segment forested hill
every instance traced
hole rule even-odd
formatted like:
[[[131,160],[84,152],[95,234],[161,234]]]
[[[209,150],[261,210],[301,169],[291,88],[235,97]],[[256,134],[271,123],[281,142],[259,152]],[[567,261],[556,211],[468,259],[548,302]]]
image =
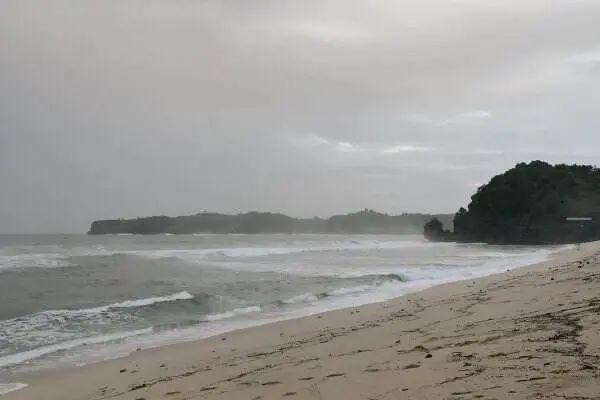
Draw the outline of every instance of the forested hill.
[[[461,208],[454,217],[454,232],[445,232],[440,224],[434,220],[426,225],[424,234],[431,239],[467,242],[482,242],[500,244],[536,244],[571,243],[596,240],[600,240],[600,169],[591,166],[571,165],[553,165],[540,161],[535,161],[528,164],[522,163],[504,173],[494,177],[489,183],[481,187],[472,197],[467,209]],[[592,218],[588,222],[581,218]]]
[[[215,213],[201,213],[196,215],[175,217],[157,216],[132,219],[121,219],[96,221],[91,224],[88,234],[158,234],[165,233],[180,234],[203,233],[335,233],[360,234],[421,234],[423,225],[432,218],[436,218],[450,226],[452,222],[452,214],[442,214],[438,215],[420,214],[387,215],[370,210],[365,210],[360,212],[342,215],[338,215],[325,219],[320,218],[304,219],[299,219],[276,213],[251,212],[237,215],[230,215]]]

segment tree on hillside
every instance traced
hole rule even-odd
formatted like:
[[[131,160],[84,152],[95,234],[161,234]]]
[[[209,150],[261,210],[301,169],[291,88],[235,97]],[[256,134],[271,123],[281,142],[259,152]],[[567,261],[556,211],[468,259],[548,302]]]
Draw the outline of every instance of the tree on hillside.
[[[461,208],[456,214],[454,220],[454,230],[457,241],[480,241],[492,243],[560,243],[596,239],[600,237],[600,170],[592,166],[568,165],[560,164],[555,166],[542,161],[534,161],[528,164],[520,163],[514,168],[491,179],[489,183],[479,188],[472,197],[467,209]],[[582,217],[595,217],[593,222],[584,226],[566,221],[566,217]]]

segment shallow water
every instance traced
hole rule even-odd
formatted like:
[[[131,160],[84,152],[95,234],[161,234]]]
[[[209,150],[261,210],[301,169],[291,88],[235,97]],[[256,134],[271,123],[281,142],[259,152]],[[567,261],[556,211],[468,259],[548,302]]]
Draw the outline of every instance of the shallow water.
[[[14,375],[25,371],[86,363],[121,355],[140,347],[146,347],[206,337],[226,331],[273,321],[385,300],[441,283],[478,277],[545,260],[556,247],[506,247],[444,243],[429,243],[417,236],[279,235],[92,236],[76,235],[4,236],[0,238],[0,382],[10,382]]]

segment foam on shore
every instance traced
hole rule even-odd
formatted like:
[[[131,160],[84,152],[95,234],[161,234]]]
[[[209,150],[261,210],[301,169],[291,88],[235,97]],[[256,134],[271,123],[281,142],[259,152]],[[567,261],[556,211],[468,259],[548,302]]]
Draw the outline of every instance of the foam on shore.
[[[8,393],[22,389],[28,386],[27,384],[21,383],[0,383],[0,396]]]

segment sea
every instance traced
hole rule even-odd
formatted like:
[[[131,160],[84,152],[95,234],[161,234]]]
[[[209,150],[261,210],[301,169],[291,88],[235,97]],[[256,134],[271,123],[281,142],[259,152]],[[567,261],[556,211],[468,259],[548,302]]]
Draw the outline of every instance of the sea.
[[[0,235],[0,393],[20,389],[19,376],[41,370],[82,365],[125,355],[138,349],[199,339],[242,328],[344,308],[383,301],[444,283],[476,278],[543,261],[561,248],[555,247],[494,246],[479,244],[432,243],[419,236],[290,234],[270,235],[198,235]]]

